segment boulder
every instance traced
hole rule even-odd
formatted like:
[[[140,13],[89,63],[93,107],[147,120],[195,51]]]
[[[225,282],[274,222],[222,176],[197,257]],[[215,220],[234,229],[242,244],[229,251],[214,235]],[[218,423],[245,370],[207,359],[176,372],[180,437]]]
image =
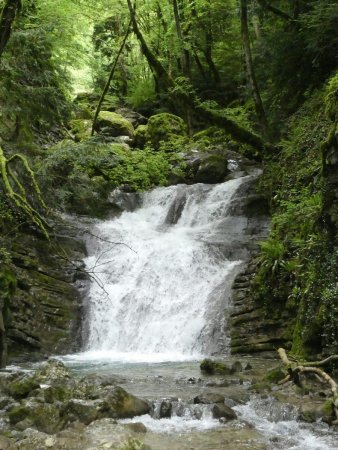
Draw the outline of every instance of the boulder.
[[[194,404],[207,404],[220,403],[224,403],[224,396],[221,395],[216,393],[204,393],[206,394],[199,395],[194,398]]]
[[[44,363],[41,367],[35,374],[34,377],[35,380],[41,383],[47,383],[57,381],[67,381],[73,378],[68,368],[60,361],[56,359],[51,359]]]
[[[141,125],[146,125],[148,121],[148,119],[135,111],[132,110],[128,108],[119,108],[114,111],[118,114],[119,114],[129,121],[133,126],[135,128],[139,127]]]
[[[159,418],[170,418],[172,413],[172,405],[171,401],[167,400],[162,400],[164,401],[161,401],[159,409]]]
[[[228,421],[237,419],[237,416],[235,412],[229,407],[224,404],[219,403],[214,405],[213,406],[211,410],[213,417],[213,418],[218,419],[223,418],[227,420]]]
[[[217,374],[225,375],[229,375],[232,373],[230,367],[223,363],[218,361],[214,361],[209,359],[205,359],[201,362],[200,366],[200,370],[210,375]]]
[[[183,120],[179,117],[169,113],[161,113],[150,117],[148,124],[148,131],[149,139],[154,149],[159,149],[161,141],[174,141],[178,138],[187,138],[187,131],[186,126]]]
[[[146,125],[141,125],[137,127],[135,131],[134,146],[137,148],[143,149],[145,147],[148,137],[148,126]]]
[[[40,385],[34,377],[30,375],[24,375],[16,380],[9,384],[8,388],[8,392],[13,398],[17,399],[21,399],[27,397],[33,390],[41,388],[40,387]]]
[[[130,418],[141,415],[147,414],[150,412],[151,408],[149,403],[145,401],[130,394],[120,387],[118,386],[106,392],[105,399],[101,410],[105,412],[103,417],[118,418]]]
[[[195,182],[200,183],[214,184],[222,182],[225,178],[230,172],[228,168],[228,162],[223,155],[211,154],[204,158],[198,168],[195,178]]]
[[[101,111],[98,117],[96,124],[95,130],[99,133],[114,137],[121,136],[127,136],[133,139],[134,137],[134,128],[130,122],[121,115],[113,112],[107,111]]]
[[[87,425],[96,420],[100,417],[100,413],[102,408],[103,400],[89,400],[75,399],[71,399],[64,407],[62,410],[61,415],[66,424],[77,421]]]
[[[32,401],[24,401],[22,404],[15,406],[9,411],[8,416],[11,424],[17,426],[15,427],[21,430],[34,426],[38,430],[49,434],[53,434],[62,429],[62,422],[60,416],[60,405],[54,404],[48,404]]]

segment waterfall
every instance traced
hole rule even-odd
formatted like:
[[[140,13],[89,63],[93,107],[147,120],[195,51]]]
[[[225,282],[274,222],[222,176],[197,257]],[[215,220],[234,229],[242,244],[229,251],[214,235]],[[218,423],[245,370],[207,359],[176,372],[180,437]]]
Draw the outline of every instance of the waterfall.
[[[227,352],[226,313],[229,307],[229,294],[231,283],[242,265],[243,251],[240,244],[246,224],[244,216],[231,216],[231,207],[239,187],[253,178],[247,175],[218,185],[195,184],[191,186],[181,185],[155,189],[142,195],[141,204],[136,210],[123,212],[119,217],[97,223],[92,232],[101,239],[91,239],[88,245],[89,255],[85,262],[88,270],[94,273],[100,283],[92,282],[89,293],[87,350],[101,356],[107,354],[116,359],[169,360],[198,357],[204,354]]]

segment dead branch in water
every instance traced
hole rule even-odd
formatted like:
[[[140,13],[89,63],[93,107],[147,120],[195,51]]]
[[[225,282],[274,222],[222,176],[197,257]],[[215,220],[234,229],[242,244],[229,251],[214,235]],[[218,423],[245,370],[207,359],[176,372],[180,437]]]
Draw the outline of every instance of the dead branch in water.
[[[282,362],[287,369],[288,375],[278,383],[281,385],[289,381],[293,381],[296,385],[301,386],[301,382],[300,375],[313,374],[329,386],[332,393],[332,401],[333,411],[335,418],[332,424],[338,424],[338,386],[336,382],[329,374],[318,366],[324,366],[333,361],[338,361],[338,355],[333,355],[321,361],[300,363],[291,361],[288,356],[284,348],[278,348],[278,354]]]

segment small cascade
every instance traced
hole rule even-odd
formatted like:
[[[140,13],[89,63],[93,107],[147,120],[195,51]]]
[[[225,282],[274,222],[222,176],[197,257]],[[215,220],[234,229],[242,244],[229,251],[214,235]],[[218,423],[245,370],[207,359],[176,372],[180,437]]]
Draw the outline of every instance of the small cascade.
[[[143,195],[140,206],[135,211],[126,211],[116,218],[97,223],[92,233],[100,238],[88,242],[89,255],[85,262],[87,269],[95,275],[99,283],[92,282],[89,293],[87,351],[101,358],[108,354],[114,359],[132,361],[134,357],[136,361],[173,360],[198,357],[203,354],[227,353],[226,312],[229,307],[229,293],[232,282],[239,270],[245,255],[244,245],[237,245],[243,241],[247,223],[244,217],[231,215],[236,194],[244,184],[252,182],[254,175],[249,175],[217,185],[196,184],[191,186],[181,185],[155,189]]]

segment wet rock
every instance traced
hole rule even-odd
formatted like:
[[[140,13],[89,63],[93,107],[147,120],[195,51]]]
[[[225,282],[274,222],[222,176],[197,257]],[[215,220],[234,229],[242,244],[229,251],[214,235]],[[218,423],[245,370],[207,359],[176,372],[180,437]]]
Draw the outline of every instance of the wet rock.
[[[201,362],[200,366],[200,370],[210,375],[217,374],[231,375],[231,368],[227,366],[227,365],[223,363],[218,361],[214,361],[210,359],[205,359]]]
[[[103,402],[101,411],[106,417],[119,418],[129,418],[141,415],[147,414],[150,412],[151,408],[149,403],[128,393],[120,387],[115,387],[106,393],[106,396]]]
[[[100,413],[102,410],[103,400],[91,400],[71,399],[65,406],[62,410],[61,415],[67,425],[68,423],[78,421],[86,425],[87,425],[99,418]]]
[[[204,404],[223,403],[224,401],[224,396],[221,395],[216,393],[205,393],[195,397],[193,400],[194,404]]]
[[[227,160],[221,155],[210,155],[203,159],[198,168],[195,178],[195,182],[200,183],[214,184],[222,182],[229,173],[228,164]]]
[[[46,383],[56,381],[67,381],[73,378],[68,368],[59,360],[51,359],[44,363],[41,367],[35,374],[34,377],[35,380],[41,383]]]
[[[214,404],[211,410],[213,417],[213,418],[218,419],[223,418],[228,421],[237,419],[237,416],[235,412],[229,407],[224,404]]]
[[[144,434],[147,432],[147,428],[146,427],[143,423],[139,422],[134,423],[126,424],[126,427],[132,431],[136,433],[140,433]]]
[[[26,397],[34,390],[40,388],[40,385],[36,379],[31,375],[24,375],[24,376],[12,382],[8,387],[8,392],[13,398],[17,399],[21,399]]]
[[[159,418],[170,418],[172,414],[172,402],[168,400],[165,400],[161,401],[159,409]]]
[[[21,404],[11,409],[8,414],[10,422],[13,425],[19,424],[19,429],[23,429],[24,426],[30,427],[33,426],[40,431],[50,434],[52,434],[62,429],[62,426],[60,418],[60,406],[53,404],[45,404],[32,401],[26,401]]]
[[[232,364],[231,368],[231,372],[232,374],[234,373],[238,373],[243,371],[243,367],[241,362],[240,361],[236,361]]]

